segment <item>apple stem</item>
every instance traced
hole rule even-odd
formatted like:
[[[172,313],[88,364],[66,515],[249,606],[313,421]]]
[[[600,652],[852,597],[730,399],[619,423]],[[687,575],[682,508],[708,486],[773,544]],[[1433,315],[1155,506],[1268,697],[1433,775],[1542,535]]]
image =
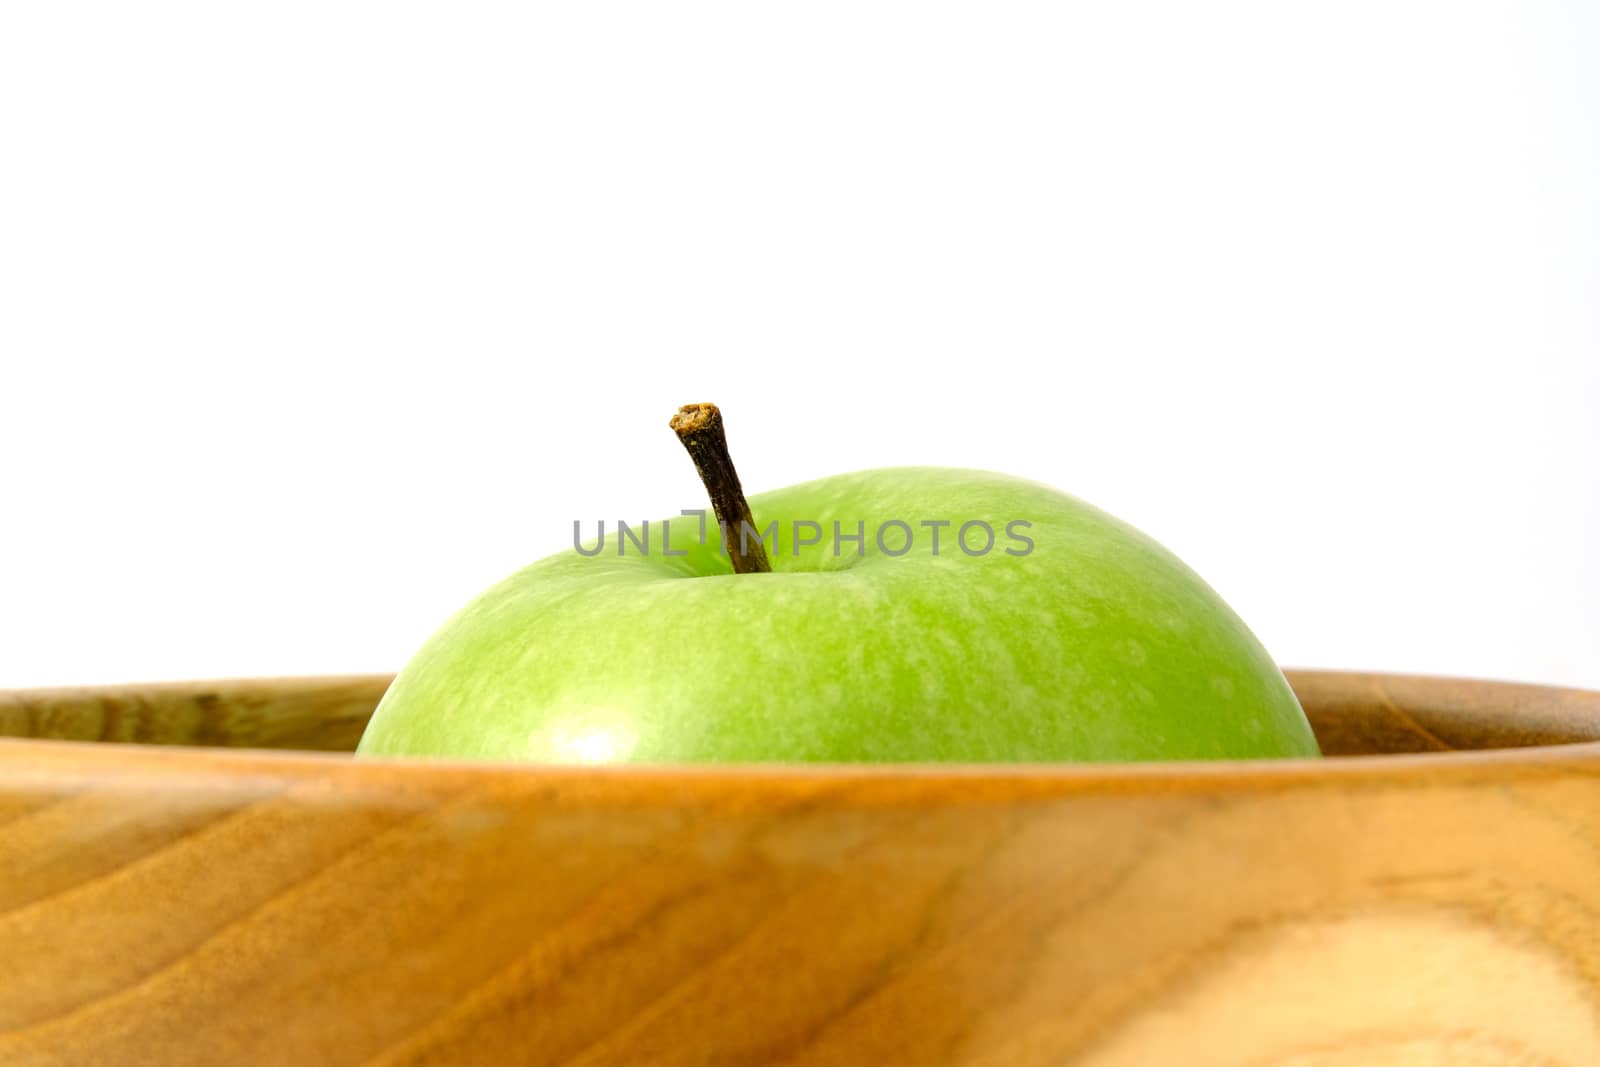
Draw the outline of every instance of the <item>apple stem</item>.
[[[754,524],[751,513],[728,449],[720,410],[713,404],[690,404],[680,408],[669,423],[687,450],[708,493],[716,516],[723,531],[723,540],[735,573],[770,573],[771,568],[762,539]],[[747,527],[756,535],[752,537],[741,536]]]

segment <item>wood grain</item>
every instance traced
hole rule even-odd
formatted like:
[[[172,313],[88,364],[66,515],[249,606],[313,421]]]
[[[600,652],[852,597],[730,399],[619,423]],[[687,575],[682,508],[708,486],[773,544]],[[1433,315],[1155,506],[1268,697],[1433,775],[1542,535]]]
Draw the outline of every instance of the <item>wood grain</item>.
[[[0,691],[0,738],[136,742],[144,744],[351,752],[393,675],[340,676],[161,683],[129,686]],[[1516,683],[1291,669],[1285,673],[1305,706],[1324,754],[1364,755],[1519,747],[1600,741],[1600,695],[1586,691]]]
[[[1414,676],[1292,670],[1285,672],[1306,710],[1325,755],[1369,755],[1516,748],[1600,741],[1600,693],[1536,685]]]
[[[141,685],[0,691],[0,737],[218,747],[352,752],[393,675],[354,675],[325,677],[155,683]]]
[[[324,754],[3,740],[0,756],[0,1064],[635,1064],[1288,1065],[1600,1063],[1600,743],[1289,762],[1103,767],[580,769],[361,761]],[[1459,747],[1593,736],[1600,694],[1365,675],[1307,674],[1294,678],[1329,749]],[[132,690],[113,698],[150,736],[197,741],[192,692],[217,693],[210,735],[256,745],[293,736],[270,721],[281,716],[325,741],[382,691],[381,678]],[[37,694],[1,701],[34,730],[83,727],[106,696],[76,692],[60,710]]]

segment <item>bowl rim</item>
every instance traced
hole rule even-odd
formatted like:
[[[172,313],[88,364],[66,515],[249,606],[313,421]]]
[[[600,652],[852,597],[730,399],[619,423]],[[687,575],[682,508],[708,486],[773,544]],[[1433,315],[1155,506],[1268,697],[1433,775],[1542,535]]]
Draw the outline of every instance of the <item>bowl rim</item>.
[[[1555,774],[1600,775],[1600,740],[1487,749],[1270,759],[1075,763],[802,763],[551,765],[511,761],[354,756],[340,752],[161,745],[122,742],[0,738],[0,791],[19,780],[76,778],[203,783],[221,778],[333,779],[353,789],[483,786],[506,781],[563,792],[664,791],[684,798],[705,792],[824,791],[866,784],[879,794],[943,792],[972,799],[1070,794],[1269,791],[1322,786],[1341,787],[1464,782],[1503,783]],[[82,699],[111,694],[174,693],[190,690],[259,691],[287,686],[317,687],[348,683],[378,685],[390,674],[349,674],[161,682],[126,685],[36,688],[0,691],[0,701]],[[1535,697],[1566,701],[1600,718],[1600,691],[1539,684],[1435,675],[1290,669],[1289,675],[1411,684],[1463,685],[1513,702],[1503,713],[1515,716],[1528,712],[1515,701]]]

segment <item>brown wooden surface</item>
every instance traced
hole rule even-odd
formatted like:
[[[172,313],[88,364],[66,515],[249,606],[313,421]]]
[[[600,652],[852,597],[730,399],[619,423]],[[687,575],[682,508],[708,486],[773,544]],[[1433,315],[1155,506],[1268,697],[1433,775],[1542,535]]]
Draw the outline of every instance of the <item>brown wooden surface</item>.
[[[181,682],[108,687],[0,691],[0,736],[38,739],[139,742],[149,744],[351,752],[392,675],[350,676]],[[1286,674],[1306,708],[1324,752],[1332,756],[1518,747],[1600,741],[1600,695],[1585,691],[1515,683],[1290,669]]]
[[[334,756],[5,740],[0,754],[0,1064],[790,1064],[1139,1065],[1600,1064],[1600,744],[1280,763],[1099,767],[591,770],[360,761]],[[1420,679],[1298,673],[1294,680],[1330,749],[1455,746],[1593,736],[1600,695]],[[269,742],[334,736],[382,691],[382,679],[206,685],[122,694],[111,735]],[[0,698],[8,728],[83,730],[105,698],[77,692],[61,708],[37,695]]]
[[[393,676],[387,675],[347,676],[159,683],[123,686],[0,691],[0,737],[218,747],[350,752],[354,749],[371,714]]]

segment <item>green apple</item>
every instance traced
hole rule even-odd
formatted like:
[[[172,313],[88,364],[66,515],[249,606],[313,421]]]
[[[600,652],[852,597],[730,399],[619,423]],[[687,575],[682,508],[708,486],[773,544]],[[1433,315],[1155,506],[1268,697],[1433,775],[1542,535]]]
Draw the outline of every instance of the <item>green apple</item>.
[[[540,560],[483,593],[434,634],[393,682],[360,742],[359,753],[576,763],[1105,761],[1312,756],[1319,752],[1306,718],[1279,669],[1240,619],[1197,575],[1153,540],[1086,503],[1041,484],[993,473],[944,468],[896,468],[845,474],[753,496],[748,507],[767,540],[770,573],[734,573],[717,525],[686,517],[650,523],[647,546],[621,538]]]

